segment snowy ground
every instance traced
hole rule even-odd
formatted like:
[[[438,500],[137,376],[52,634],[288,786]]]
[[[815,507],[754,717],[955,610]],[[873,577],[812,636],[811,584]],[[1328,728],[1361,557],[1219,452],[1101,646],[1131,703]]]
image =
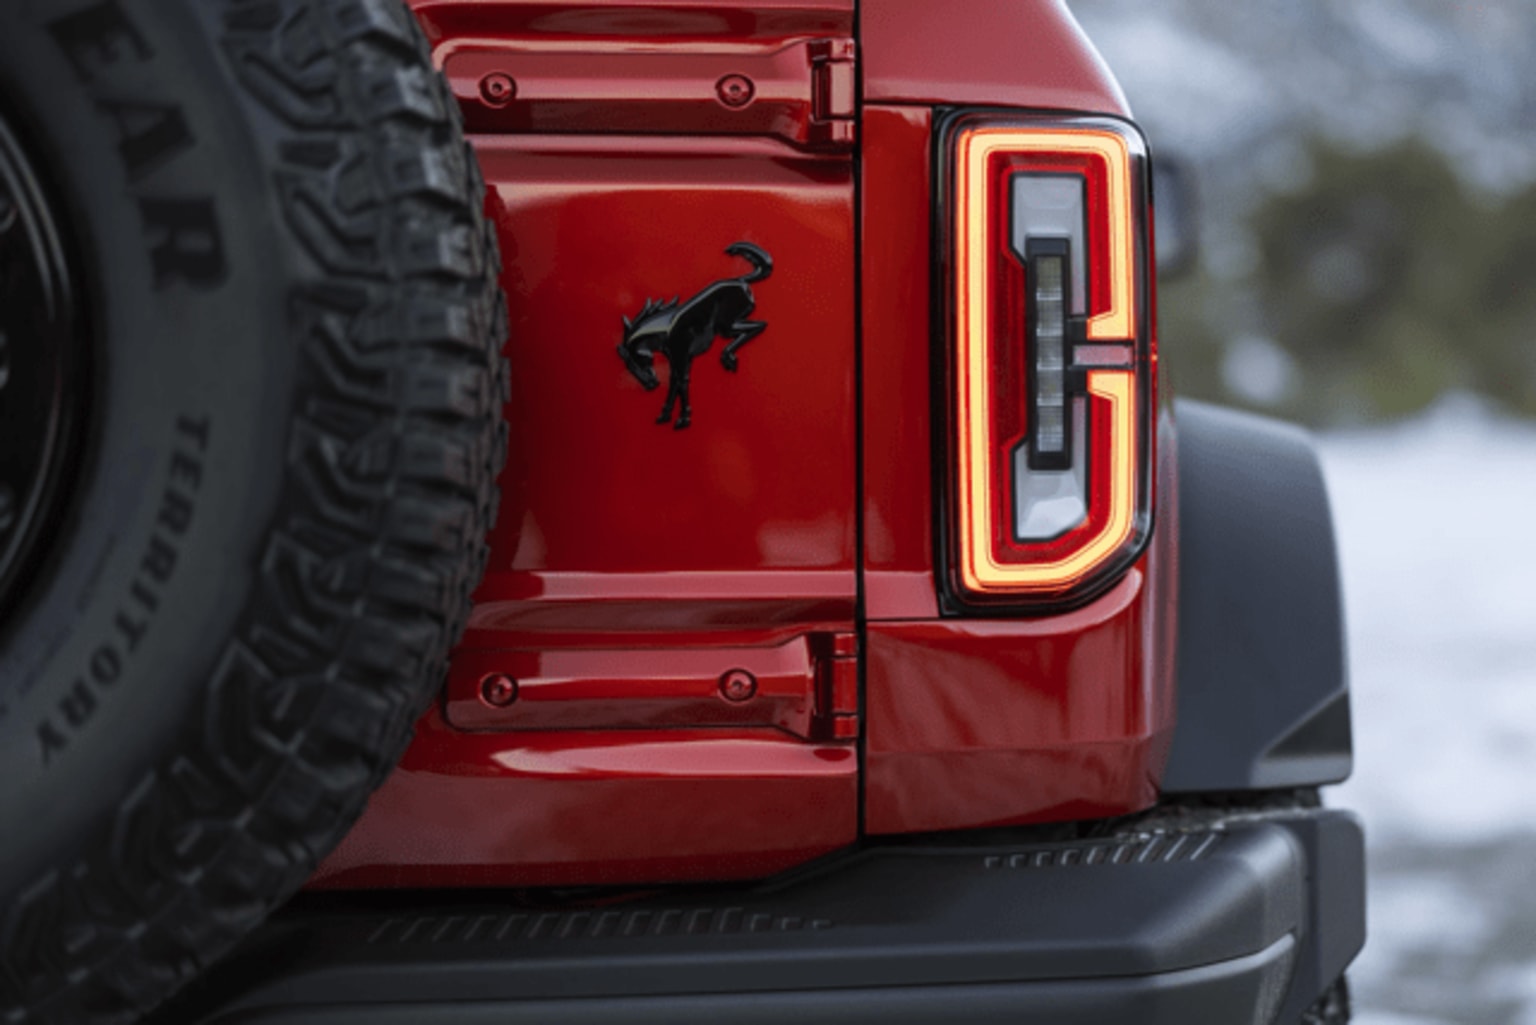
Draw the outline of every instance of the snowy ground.
[[[1536,1025],[1536,426],[1502,420],[1466,400],[1454,400],[1409,425],[1326,435],[1321,445],[1340,532],[1355,697],[1356,775],[1332,800],[1362,813],[1370,833],[1370,942],[1352,974],[1360,1025]]]

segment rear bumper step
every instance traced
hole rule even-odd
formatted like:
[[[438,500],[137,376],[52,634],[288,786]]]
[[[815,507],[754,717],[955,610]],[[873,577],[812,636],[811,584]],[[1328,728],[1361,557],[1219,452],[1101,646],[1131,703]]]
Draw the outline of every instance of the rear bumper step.
[[[388,908],[300,908],[283,913],[166,1013],[164,1020],[218,1025],[575,1025],[589,1023],[842,1023],[1017,1022],[1085,1023],[1294,1022],[1351,960],[1364,939],[1362,834],[1356,820],[1343,812],[1318,811],[1218,821],[1194,830],[1035,846],[874,848],[753,888],[677,893],[612,905],[544,913],[500,906],[484,895],[379,898]]]

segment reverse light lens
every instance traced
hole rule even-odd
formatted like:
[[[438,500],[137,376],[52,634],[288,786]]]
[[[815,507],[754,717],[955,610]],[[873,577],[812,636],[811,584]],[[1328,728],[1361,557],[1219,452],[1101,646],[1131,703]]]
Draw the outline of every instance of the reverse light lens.
[[[1066,458],[1066,407],[1065,370],[1066,329],[1065,260],[1060,254],[1038,258],[1034,263],[1035,283],[1033,294],[1035,313],[1033,319],[1035,384],[1034,409],[1036,415],[1035,446],[1040,456]]]
[[[1150,399],[1153,370],[1147,242],[1148,184],[1146,149],[1135,129],[1118,121],[963,115],[951,121],[945,137],[949,273],[946,304],[952,391],[951,520],[948,543],[949,584],[961,604],[1021,604],[1078,597],[1112,580],[1136,559],[1150,529]]]

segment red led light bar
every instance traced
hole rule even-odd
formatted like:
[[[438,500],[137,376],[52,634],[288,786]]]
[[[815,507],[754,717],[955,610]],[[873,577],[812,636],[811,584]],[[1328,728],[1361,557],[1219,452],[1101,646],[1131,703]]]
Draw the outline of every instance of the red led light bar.
[[[1024,604],[1082,596],[1116,576],[1135,559],[1150,528],[1150,383],[1152,368],[1148,250],[1148,166],[1145,146],[1135,129],[1119,121],[964,115],[950,122],[944,142],[948,259],[946,340],[952,391],[948,582],[961,604]]]

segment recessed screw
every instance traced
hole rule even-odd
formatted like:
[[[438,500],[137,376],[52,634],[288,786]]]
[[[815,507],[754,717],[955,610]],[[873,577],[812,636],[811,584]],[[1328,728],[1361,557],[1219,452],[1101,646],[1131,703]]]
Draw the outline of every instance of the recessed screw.
[[[504,674],[489,674],[482,679],[480,691],[482,702],[495,708],[505,708],[516,702],[519,688],[516,680]]]
[[[732,74],[722,77],[717,83],[717,95],[721,103],[730,108],[741,108],[750,103],[755,94],[755,87],[751,79],[741,74]]]
[[[745,702],[754,697],[757,689],[757,682],[752,673],[742,669],[732,669],[721,675],[719,686],[720,693],[726,700],[734,702]]]
[[[486,104],[495,107],[503,107],[515,100],[517,89],[515,81],[510,75],[503,73],[491,73],[482,78],[480,85],[481,98]]]

